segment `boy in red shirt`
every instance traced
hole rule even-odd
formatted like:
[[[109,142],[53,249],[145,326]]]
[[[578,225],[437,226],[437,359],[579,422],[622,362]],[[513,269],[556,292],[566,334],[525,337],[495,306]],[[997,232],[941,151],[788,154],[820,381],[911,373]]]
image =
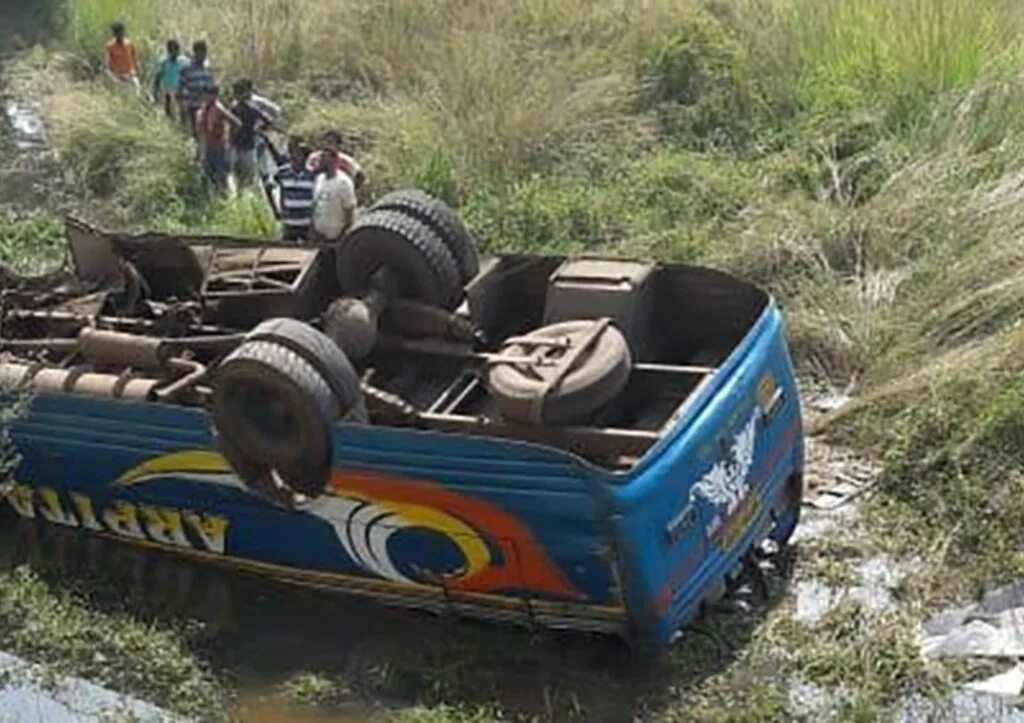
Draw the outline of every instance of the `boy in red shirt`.
[[[202,104],[198,110],[196,122],[204,169],[219,190],[226,189],[230,169],[228,151],[229,129],[230,125],[240,126],[240,120],[220,102],[218,86],[212,86],[204,91]]]

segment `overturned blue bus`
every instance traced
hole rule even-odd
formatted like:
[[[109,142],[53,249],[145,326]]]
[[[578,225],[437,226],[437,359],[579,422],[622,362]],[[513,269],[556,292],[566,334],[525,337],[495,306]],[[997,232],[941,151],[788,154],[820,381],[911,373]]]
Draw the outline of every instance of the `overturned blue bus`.
[[[802,492],[803,442],[800,407],[780,310],[765,292],[715,269],[619,260],[520,255],[478,259],[474,239],[451,209],[418,192],[397,192],[366,210],[337,247],[292,246],[251,239],[108,233],[68,219],[68,264],[53,274],[32,279],[3,271],[0,383],[14,413],[7,430],[19,461],[4,495],[18,515],[291,582],[365,596],[385,603],[528,625],[612,633],[653,647],[664,647],[765,539],[784,546],[797,523]]]

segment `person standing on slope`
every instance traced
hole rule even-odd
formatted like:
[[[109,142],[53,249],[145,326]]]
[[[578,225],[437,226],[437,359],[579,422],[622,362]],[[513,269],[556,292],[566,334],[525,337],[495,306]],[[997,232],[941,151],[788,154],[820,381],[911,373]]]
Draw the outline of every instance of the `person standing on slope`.
[[[261,110],[252,100],[252,83],[246,79],[234,83],[233,90],[235,104],[230,111],[240,122],[232,129],[231,140],[233,159],[232,163],[237,187],[241,188],[252,183],[258,171],[257,148],[258,136],[262,129],[272,124],[272,119]]]
[[[357,190],[361,188],[365,181],[365,175],[359,163],[350,155],[343,151],[343,136],[338,130],[330,130],[324,134],[321,143],[321,149],[313,153],[307,161],[307,166],[311,172],[318,172],[321,166],[321,160],[324,153],[330,151],[335,159],[335,166],[352,180],[354,186]]]
[[[256,161],[261,178],[265,185],[269,183],[279,164],[274,163],[278,152],[273,148],[266,135],[262,133],[256,133]],[[277,125],[283,116],[281,107],[266,97],[256,92],[251,81],[246,79],[241,81],[244,85],[244,90],[248,95],[250,103],[268,119],[270,125]]]
[[[112,37],[105,46],[104,53],[105,67],[109,76],[120,83],[127,84],[137,95],[141,89],[138,77],[138,62],[135,48],[131,40],[127,37],[125,25],[121,22],[115,22],[111,26]]]
[[[202,104],[196,114],[196,124],[199,131],[201,154],[204,169],[218,191],[224,191],[227,187],[230,168],[228,153],[229,127],[241,125],[239,119],[220,102],[218,86],[212,86],[204,91]]]
[[[203,102],[204,91],[214,86],[214,74],[207,57],[208,49],[205,41],[200,40],[193,43],[193,52],[190,62],[181,70],[179,80],[181,98],[189,129],[193,137],[200,141],[196,119],[198,111]]]
[[[313,238],[319,242],[331,243],[339,241],[354,220],[357,202],[354,184],[352,180],[347,174],[340,171],[336,152],[329,148],[320,152],[319,159],[319,174],[316,178],[314,189],[313,222]]]
[[[309,238],[312,225],[315,186],[316,182],[313,174],[306,168],[306,160],[310,153],[310,148],[297,137],[289,138],[289,160],[282,164],[274,177],[279,189],[278,213],[282,226],[282,236],[285,241],[301,241]]]
[[[166,45],[166,56],[158,63],[154,74],[153,93],[154,101],[163,105],[167,117],[171,119],[179,118],[184,124],[186,120],[185,110],[182,105],[180,92],[181,86],[180,82],[182,70],[188,65],[189,61],[181,52],[179,41],[170,38]]]

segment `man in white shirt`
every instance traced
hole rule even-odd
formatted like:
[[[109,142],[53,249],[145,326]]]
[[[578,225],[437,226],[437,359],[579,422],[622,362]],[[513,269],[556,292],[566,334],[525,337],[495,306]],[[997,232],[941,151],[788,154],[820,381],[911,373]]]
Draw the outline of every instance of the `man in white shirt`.
[[[316,240],[329,243],[338,241],[354,220],[357,202],[354,184],[351,178],[346,173],[339,171],[337,155],[332,149],[326,149],[320,156],[319,170],[314,187],[313,229]]]

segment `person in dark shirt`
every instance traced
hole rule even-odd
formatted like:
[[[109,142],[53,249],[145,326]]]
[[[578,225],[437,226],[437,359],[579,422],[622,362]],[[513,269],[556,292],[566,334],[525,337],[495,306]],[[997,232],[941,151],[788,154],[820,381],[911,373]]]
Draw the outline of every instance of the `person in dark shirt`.
[[[312,150],[297,137],[293,137],[289,139],[289,160],[282,164],[275,175],[275,180],[279,188],[279,215],[282,225],[282,235],[285,240],[299,241],[308,239],[312,222],[315,175],[306,168],[306,161]]]
[[[240,123],[232,128],[231,143],[233,158],[233,169],[238,189],[253,182],[258,171],[256,147],[258,134],[272,125],[272,120],[262,109],[252,102],[252,84],[246,78],[236,82],[233,87],[235,104],[231,110]]]

